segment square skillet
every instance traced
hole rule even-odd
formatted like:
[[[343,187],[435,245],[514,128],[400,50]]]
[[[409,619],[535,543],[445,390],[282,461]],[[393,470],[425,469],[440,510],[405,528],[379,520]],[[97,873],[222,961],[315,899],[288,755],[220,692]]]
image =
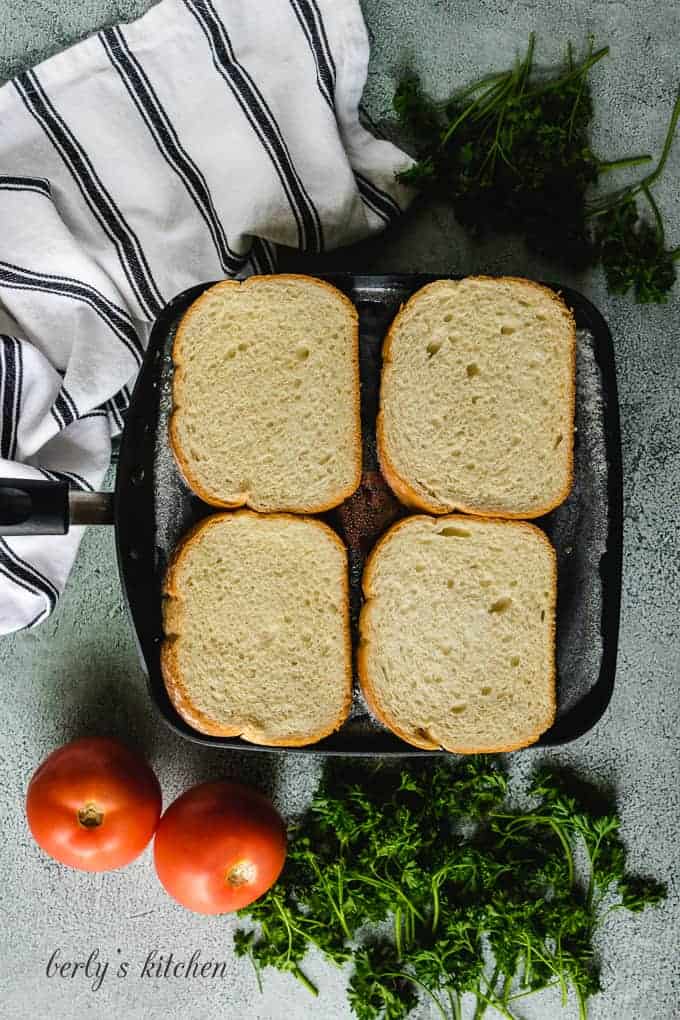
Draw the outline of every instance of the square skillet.
[[[622,466],[614,353],[608,326],[594,306],[576,291],[550,284],[573,310],[577,329],[576,425],[573,490],[565,503],[548,515],[533,522],[546,531],[558,554],[557,657],[557,711],[554,725],[538,740],[538,745],[561,745],[585,733],[600,719],[611,697],[615,674],[618,638],[622,559]],[[171,409],[172,345],[177,325],[186,309],[211,283],[185,290],[169,303],[156,322],[133,394],[121,447],[115,494],[117,549],[121,580],[152,699],[166,722],[187,739],[207,746],[282,753],[411,756],[448,753],[415,749],[374,720],[368,712],[355,679],[351,715],[336,733],[307,748],[268,748],[233,738],[208,737],[192,729],[176,712],[167,695],[160,670],[159,651],[162,638],[161,607],[163,576],[175,544],[194,522],[215,511],[193,495],[181,478],[168,443],[167,430]],[[365,557],[380,534],[397,518],[407,513],[382,481],[376,457],[375,422],[378,405],[382,341],[399,307],[418,289],[440,276],[414,274],[369,276],[333,274],[319,276],[347,294],[358,309],[360,330],[361,403],[364,463],[361,489],[341,507],[322,516],[344,539],[349,551],[353,642],[356,648],[361,574]]]

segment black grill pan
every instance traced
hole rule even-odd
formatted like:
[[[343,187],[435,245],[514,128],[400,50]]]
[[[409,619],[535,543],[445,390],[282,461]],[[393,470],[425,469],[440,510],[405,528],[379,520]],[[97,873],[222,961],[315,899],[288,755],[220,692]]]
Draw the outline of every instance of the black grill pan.
[[[564,505],[539,521],[557,549],[559,581],[557,631],[558,690],[556,722],[538,743],[548,745],[565,743],[585,733],[598,721],[610,698],[615,677],[621,580],[622,530],[622,476],[616,379],[611,337],[605,321],[592,304],[575,291],[559,287],[578,324],[575,477],[572,493]],[[179,717],[167,696],[159,668],[159,646],[162,638],[160,592],[167,561],[178,540],[193,523],[213,511],[189,491],[177,469],[167,441],[167,425],[171,407],[172,345],[176,327],[184,311],[209,284],[190,289],[173,300],[157,321],[133,395],[120,453],[115,500],[120,575],[149,682],[150,694],[165,719],[189,740],[216,747],[266,750],[236,738],[219,738],[198,734]],[[360,602],[360,578],[365,555],[388,524],[406,513],[386,487],[378,471],[375,437],[382,341],[399,306],[414,292],[437,277],[426,275],[357,276],[342,274],[322,276],[349,296],[359,311],[362,418],[364,457],[362,489],[349,501],[323,518],[335,528],[349,547],[354,640]],[[302,752],[314,754],[417,755],[429,754],[407,744],[374,720],[368,712],[356,683],[351,715],[339,731]]]

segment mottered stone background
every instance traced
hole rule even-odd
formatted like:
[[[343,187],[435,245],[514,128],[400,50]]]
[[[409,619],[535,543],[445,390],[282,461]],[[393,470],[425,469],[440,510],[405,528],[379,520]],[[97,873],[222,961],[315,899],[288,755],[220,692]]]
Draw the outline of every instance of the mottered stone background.
[[[192,916],[166,897],[155,878],[149,850],[127,869],[102,876],[79,875],[45,859],[27,834],[22,803],[29,774],[48,751],[70,738],[87,733],[120,735],[144,750],[161,779],[166,803],[190,784],[211,778],[236,777],[269,790],[284,813],[302,809],[315,785],[319,767],[301,754],[218,753],[192,746],[168,730],[151,708],[121,598],[111,529],[91,530],[85,537],[69,587],[55,614],[37,630],[0,640],[0,891],[0,1015],[7,1020],[92,1018],[227,1020],[349,1020],[344,975],[311,956],[305,968],[322,992],[316,1001],[289,976],[269,972],[261,995],[249,964],[230,954],[232,919]],[[622,422],[625,504],[625,555],[621,637],[616,688],[608,711],[593,732],[562,749],[525,751],[510,757],[511,770],[525,776],[542,759],[567,764],[616,790],[632,867],[669,882],[669,901],[660,909],[641,916],[612,915],[597,942],[605,990],[592,1001],[591,1020],[677,1020],[680,1016],[680,853],[680,756],[678,507],[680,503],[680,285],[667,306],[645,308],[607,295],[600,274],[572,275],[527,253],[513,237],[477,243],[463,237],[446,208],[425,203],[379,240],[326,257],[322,268],[356,271],[507,272],[557,280],[578,288],[596,303],[610,323],[616,349]],[[558,61],[569,38],[583,46],[589,33],[613,51],[594,73],[597,147],[606,157],[659,150],[679,80],[680,6],[673,0],[579,0],[511,2],[499,0],[361,0],[373,45],[364,109],[373,122],[389,134],[393,85],[402,68],[413,67],[436,96],[487,71],[508,65],[536,30],[538,62]],[[4,79],[102,26],[138,16],[153,4],[145,0],[0,0],[0,79]],[[187,958],[197,948],[205,959],[227,960],[225,980],[143,979],[138,975],[150,950]],[[85,959],[94,948],[112,966],[96,992],[83,980],[47,979],[44,967],[57,947],[67,959]],[[680,244],[680,138],[656,193],[675,244]],[[562,1015],[557,999],[547,995],[517,1009],[522,1017],[549,1020],[577,1015],[573,1001]],[[112,976],[119,960],[130,961],[127,979]],[[289,254],[282,267],[314,268]],[[422,1020],[435,1015],[425,1003],[413,1017]]]

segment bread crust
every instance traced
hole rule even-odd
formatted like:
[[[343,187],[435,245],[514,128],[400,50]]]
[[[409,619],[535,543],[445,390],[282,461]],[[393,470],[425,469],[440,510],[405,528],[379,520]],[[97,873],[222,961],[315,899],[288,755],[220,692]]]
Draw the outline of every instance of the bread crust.
[[[567,475],[564,488],[550,501],[529,511],[511,511],[495,506],[478,507],[458,501],[443,503],[425,496],[414,488],[407,479],[400,475],[389,457],[385,435],[383,399],[383,385],[391,360],[390,355],[395,331],[411,301],[428,291],[438,288],[442,282],[460,282],[464,281],[435,280],[419,289],[403,304],[392,323],[383,343],[380,401],[376,424],[377,452],[383,476],[399,500],[408,507],[436,515],[458,512],[466,513],[474,516],[513,519],[533,519],[545,515],[563,503],[572,489],[574,469],[573,432],[575,412],[576,338],[575,320],[572,312],[557,293],[549,288],[528,279],[510,276],[494,277],[487,275],[477,275],[464,279],[478,281],[488,281],[519,284],[536,289],[553,301],[570,327],[570,360],[571,366],[568,397],[569,404],[568,415],[571,426],[572,441],[568,446]]]
[[[556,614],[557,592],[557,562],[555,550],[544,532],[535,525],[525,521],[517,521],[499,517],[487,518],[488,522],[509,528],[526,530],[538,537],[550,551],[552,568],[551,595],[550,635],[552,650],[549,684],[550,690],[550,714],[541,728],[519,740],[497,745],[485,746],[455,744],[447,747],[424,736],[421,740],[409,733],[389,714],[381,703],[375,679],[370,670],[370,639],[369,635],[373,577],[380,550],[393,539],[397,532],[416,521],[424,521],[435,523],[450,521],[470,526],[470,517],[460,514],[451,514],[437,517],[419,514],[404,518],[396,523],[381,537],[372,550],[365,564],[362,580],[362,589],[365,600],[361,610],[359,622],[360,641],[357,656],[357,667],[361,688],[371,712],[381,722],[407,743],[425,750],[437,750],[441,748],[452,753],[465,754],[510,752],[532,745],[554,723],[556,712]]]
[[[273,739],[263,730],[250,727],[228,727],[217,723],[193,704],[189,689],[182,676],[177,657],[176,643],[181,639],[176,626],[173,633],[166,632],[169,599],[182,603],[177,586],[178,569],[186,552],[197,542],[204,533],[224,520],[239,517],[262,519],[261,515],[248,510],[238,510],[234,512],[213,514],[196,523],[183,537],[173,551],[166,573],[162,591],[163,599],[162,610],[165,635],[160,651],[161,672],[170,699],[177,712],[191,727],[204,734],[220,737],[238,737],[250,743],[272,746],[301,747],[317,742],[338,729],[347,718],[352,700],[352,649],[349,613],[349,584],[346,547],[334,530],[318,519],[283,513],[267,514],[265,520],[281,519],[298,522],[305,520],[328,536],[342,550],[345,564],[341,602],[343,614],[345,687],[342,706],[335,720],[326,728],[308,735],[292,735],[288,738]]]
[[[173,408],[168,426],[169,441],[175,460],[184,479],[189,487],[201,500],[209,505],[223,509],[235,509],[246,507],[258,512],[269,514],[279,512],[298,514],[320,513],[333,509],[354,493],[360,484],[362,471],[362,446],[360,394],[359,345],[359,325],[357,309],[348,297],[329,283],[303,274],[273,274],[247,277],[244,281],[224,280],[205,290],[190,306],[181,319],[173,343],[172,353],[174,369],[172,386]],[[343,487],[338,488],[326,502],[313,504],[302,501],[295,504],[268,507],[248,498],[241,501],[226,501],[205,488],[192,469],[191,461],[185,455],[178,436],[177,418],[181,411],[175,408],[175,396],[184,372],[184,365],[177,354],[182,336],[188,326],[192,316],[210,296],[219,290],[252,286],[260,282],[274,279],[282,281],[300,280],[324,289],[341,299],[351,314],[353,322],[352,362],[354,369],[354,426],[352,430],[355,467],[353,479]]]

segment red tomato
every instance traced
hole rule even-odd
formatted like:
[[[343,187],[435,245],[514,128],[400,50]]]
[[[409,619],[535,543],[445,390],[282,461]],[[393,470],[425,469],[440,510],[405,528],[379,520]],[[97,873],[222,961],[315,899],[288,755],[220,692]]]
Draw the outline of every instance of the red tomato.
[[[165,811],[157,830],[154,845],[154,857],[157,874],[166,891],[183,906],[198,913],[213,914],[235,911],[259,898],[279,878],[286,856],[286,833],[284,823],[268,799],[256,791],[236,783],[216,782],[198,785],[184,793]]]
[[[32,834],[39,846],[55,859],[72,867],[88,871],[105,871],[126,865],[141,853],[152,838],[160,817],[162,804],[160,787],[154,773],[142,757],[115,739],[94,737],[77,740],[52,753],[35,772],[28,787],[26,805],[28,823]]]

